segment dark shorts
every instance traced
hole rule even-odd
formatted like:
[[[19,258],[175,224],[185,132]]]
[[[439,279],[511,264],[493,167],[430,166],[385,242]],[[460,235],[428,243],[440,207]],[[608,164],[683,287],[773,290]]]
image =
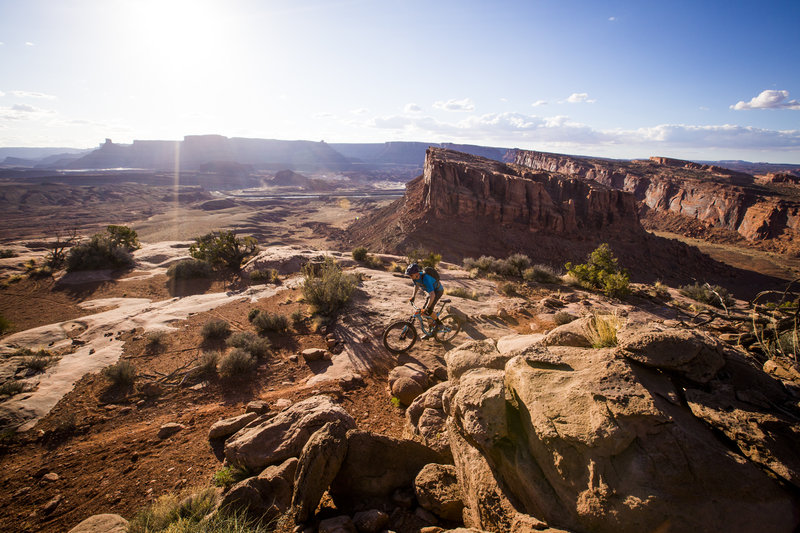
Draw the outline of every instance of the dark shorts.
[[[442,296],[444,292],[442,288],[442,290],[434,291],[431,295],[429,294],[427,303],[425,309],[428,314],[432,314],[434,309],[435,305]]]

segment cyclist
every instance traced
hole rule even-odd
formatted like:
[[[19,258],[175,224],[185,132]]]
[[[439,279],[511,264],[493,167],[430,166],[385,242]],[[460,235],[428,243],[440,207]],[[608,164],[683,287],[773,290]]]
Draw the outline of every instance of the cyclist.
[[[414,302],[418,289],[427,294],[427,302],[423,309],[423,317],[428,319],[429,326],[434,323],[436,327],[440,324],[438,317],[434,312],[434,306],[444,293],[442,283],[432,275],[427,273],[416,263],[412,263],[407,268],[405,273],[412,279],[414,286],[414,291],[410,301]],[[430,338],[435,330],[435,326],[430,332],[422,336],[422,339]]]

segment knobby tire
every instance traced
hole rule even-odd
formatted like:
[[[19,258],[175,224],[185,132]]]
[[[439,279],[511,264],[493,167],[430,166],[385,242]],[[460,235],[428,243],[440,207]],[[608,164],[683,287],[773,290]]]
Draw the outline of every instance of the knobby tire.
[[[439,319],[444,324],[438,328],[434,335],[434,338],[441,343],[447,342],[453,339],[460,331],[460,324],[454,316],[450,315],[447,315]]]
[[[400,353],[409,350],[416,343],[418,336],[416,329],[412,323],[407,321],[398,321],[389,325],[384,332],[383,337],[383,344],[386,349],[393,353]],[[404,338],[400,338],[405,327],[406,329]]]

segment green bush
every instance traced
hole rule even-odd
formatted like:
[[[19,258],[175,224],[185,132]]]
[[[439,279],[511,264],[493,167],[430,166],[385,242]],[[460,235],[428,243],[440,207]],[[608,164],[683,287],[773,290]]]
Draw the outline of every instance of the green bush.
[[[630,293],[630,277],[627,271],[618,267],[618,259],[614,257],[608,244],[603,243],[589,255],[587,263],[574,265],[570,262],[566,263],[565,267],[568,273],[575,278],[580,286],[592,290],[599,290],[611,297],[622,297]]]
[[[0,396],[13,396],[20,393],[24,391],[25,387],[23,382],[12,379],[3,383],[0,387]]]
[[[133,265],[133,257],[129,249],[115,245],[107,235],[96,234],[87,242],[80,243],[69,250],[66,260],[68,271],[92,270],[114,268],[126,268]]]
[[[140,244],[138,240],[138,236],[136,231],[126,226],[118,225],[109,225],[106,229],[107,236],[114,246],[123,248],[132,251],[140,248]]]
[[[728,307],[734,304],[734,300],[727,289],[718,285],[711,285],[707,283],[702,284],[698,283],[690,285],[686,285],[679,288],[679,292],[683,295],[702,303],[720,308],[724,307]]]
[[[235,348],[222,357],[218,365],[218,371],[221,377],[231,378],[243,375],[248,373],[255,369],[258,363],[255,357],[246,350],[239,348]]]
[[[208,278],[213,275],[213,269],[209,263],[195,259],[185,259],[172,264],[167,270],[167,276],[171,279],[176,279],[183,280],[187,279]]]
[[[267,356],[271,347],[271,343],[268,339],[260,337],[248,332],[236,332],[227,339],[226,344],[230,347],[239,348],[248,352],[258,358],[263,358]]]
[[[366,260],[368,254],[368,250],[364,247],[358,247],[352,250],[352,255],[353,259],[360,262]]]
[[[541,283],[557,284],[561,282],[561,276],[555,269],[547,265],[538,264],[526,269],[523,273],[523,279],[526,281],[531,281]]]
[[[216,231],[196,238],[195,243],[190,246],[189,253],[193,258],[207,262],[215,267],[227,267],[239,272],[242,263],[245,259],[256,252],[258,248],[256,239],[250,236],[240,238],[232,231]]]
[[[277,269],[260,269],[251,271],[249,275],[251,281],[257,283],[265,283],[279,284],[280,280]]]
[[[228,336],[231,332],[229,323],[227,321],[220,319],[212,319],[205,323],[202,329],[202,337],[207,340],[216,339],[222,339]]]
[[[216,490],[212,487],[202,489],[197,492],[186,492],[178,494],[169,494],[162,496],[151,505],[137,513],[131,520],[127,528],[128,533],[155,533],[162,532],[177,533],[227,531],[235,531],[227,529],[209,529],[209,524],[201,524],[202,519],[212,511],[216,503]]]
[[[304,279],[302,291],[307,302],[319,313],[330,315],[342,308],[349,300],[357,284],[356,277],[344,273],[338,264],[330,257],[326,257],[316,277],[314,273],[314,269],[308,265],[303,269]]]
[[[271,314],[265,311],[261,311],[253,318],[252,323],[259,333],[264,334],[270,332],[285,332],[288,328],[288,320],[285,315],[275,314]]]
[[[127,360],[121,360],[116,363],[108,367],[103,370],[103,375],[112,382],[113,385],[120,386],[129,386],[133,384],[137,376],[137,371],[133,363]]]

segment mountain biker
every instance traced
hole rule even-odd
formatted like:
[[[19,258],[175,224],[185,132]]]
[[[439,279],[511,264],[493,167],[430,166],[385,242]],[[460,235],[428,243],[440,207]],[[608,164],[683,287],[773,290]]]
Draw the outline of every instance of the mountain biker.
[[[423,309],[423,317],[428,319],[429,323],[434,322],[437,327],[440,323],[433,310],[435,305],[444,293],[443,287],[440,281],[420,268],[417,263],[412,263],[407,268],[405,273],[412,279],[414,286],[414,291],[410,301],[413,303],[417,294],[417,291],[421,289],[424,293],[427,293],[427,302]],[[427,333],[421,338],[425,339],[431,337],[433,333]]]

